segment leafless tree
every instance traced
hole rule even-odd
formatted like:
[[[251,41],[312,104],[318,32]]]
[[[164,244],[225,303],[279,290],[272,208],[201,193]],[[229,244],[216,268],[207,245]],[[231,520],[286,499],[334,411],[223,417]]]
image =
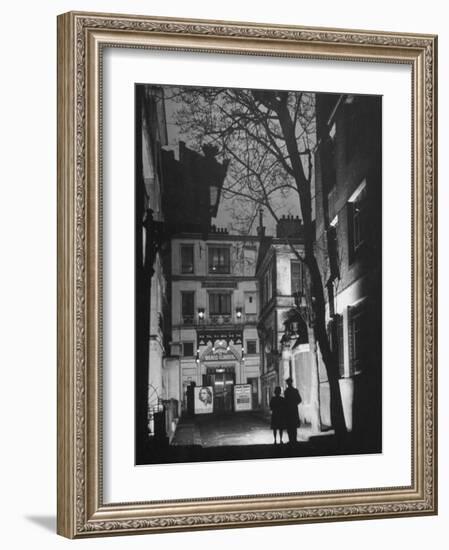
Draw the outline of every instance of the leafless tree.
[[[307,268],[313,312],[313,331],[327,372],[331,398],[331,421],[336,433],[340,435],[346,432],[339,382],[339,374],[337,358],[331,347],[326,327],[325,298],[322,274],[317,260],[314,223],[313,156],[315,144],[315,94],[302,92],[199,88],[180,88],[172,91],[170,101],[177,102],[176,121],[182,131],[189,139],[189,143],[196,148],[214,147],[216,154],[230,161],[225,189],[227,195],[239,200],[241,206],[240,217],[237,222],[241,227],[245,217],[242,212],[247,211],[248,224],[253,223],[257,208],[262,206],[278,221],[276,206],[281,199],[291,201],[291,197],[296,197],[298,212],[303,221],[304,237],[304,256],[300,255],[296,248],[291,248]]]

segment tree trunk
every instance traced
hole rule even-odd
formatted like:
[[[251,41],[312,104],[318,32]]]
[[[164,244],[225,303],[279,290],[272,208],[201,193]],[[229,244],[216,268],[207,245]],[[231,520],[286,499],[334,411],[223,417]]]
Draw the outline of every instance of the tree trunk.
[[[319,269],[315,256],[314,255],[305,259],[309,268],[312,284],[312,298],[315,317],[314,324],[314,330],[315,338],[319,345],[323,361],[325,365],[328,378],[330,393],[330,408],[332,425],[337,435],[341,435],[347,432],[339,383],[339,369],[336,355],[331,348],[325,322],[325,301],[321,275]]]
[[[295,127],[288,110],[286,101],[282,100],[272,102],[271,107],[276,104],[276,110],[287,148],[300,200],[300,205],[304,228],[305,262],[309,269],[312,287],[311,292],[314,315],[314,330],[315,338],[318,343],[328,378],[330,393],[331,422],[337,436],[344,435],[347,431],[345,422],[339,383],[339,372],[337,360],[331,348],[326,328],[325,303],[324,290],[321,275],[315,254],[315,230],[312,220],[312,205],[310,185],[310,181],[306,178],[295,134]]]

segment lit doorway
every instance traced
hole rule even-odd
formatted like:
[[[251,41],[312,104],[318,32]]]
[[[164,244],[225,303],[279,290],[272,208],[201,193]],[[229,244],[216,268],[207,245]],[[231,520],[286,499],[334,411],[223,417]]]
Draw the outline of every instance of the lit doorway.
[[[203,376],[203,386],[212,386],[214,391],[214,412],[218,413],[229,412],[233,411],[233,403],[235,379],[235,371],[234,367],[216,366],[218,367],[207,367],[206,371],[206,375]]]

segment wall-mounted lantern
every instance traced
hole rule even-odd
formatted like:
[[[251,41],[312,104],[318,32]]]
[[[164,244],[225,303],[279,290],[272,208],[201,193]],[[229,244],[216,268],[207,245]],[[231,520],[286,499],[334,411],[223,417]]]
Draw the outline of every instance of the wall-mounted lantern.
[[[242,307],[237,307],[236,310],[236,316],[239,321],[242,317]]]
[[[198,308],[198,317],[199,321],[203,321],[205,317],[205,309],[203,308]]]
[[[210,184],[209,186],[209,190],[210,208],[213,213],[217,210],[219,197],[219,188],[218,186],[214,184]]]

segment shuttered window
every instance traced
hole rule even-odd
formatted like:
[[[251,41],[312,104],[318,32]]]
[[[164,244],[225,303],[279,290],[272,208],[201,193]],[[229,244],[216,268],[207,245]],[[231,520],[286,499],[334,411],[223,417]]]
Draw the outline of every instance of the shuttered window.
[[[209,313],[212,315],[231,315],[231,294],[227,293],[209,293]]]
[[[181,294],[182,304],[181,302],[182,312],[182,316],[185,317],[193,317],[194,313],[194,292],[182,292]]]
[[[354,307],[348,307],[349,335],[350,370],[351,375],[359,373],[363,371],[366,361],[366,356],[369,351],[369,331],[367,313],[365,304],[362,302]]]
[[[194,249],[193,245],[181,245],[181,274],[194,274]]]
[[[293,295],[298,292],[302,292],[303,288],[303,282],[302,263],[298,260],[291,260],[291,294]]]

